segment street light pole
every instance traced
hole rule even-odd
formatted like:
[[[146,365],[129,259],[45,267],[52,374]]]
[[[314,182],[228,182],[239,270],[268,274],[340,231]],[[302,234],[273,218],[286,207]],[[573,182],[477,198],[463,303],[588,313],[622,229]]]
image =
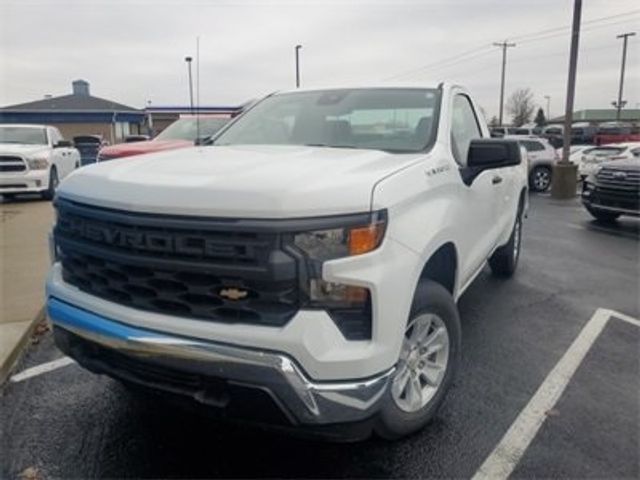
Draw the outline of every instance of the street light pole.
[[[545,95],[544,97],[546,100],[546,109],[547,121],[549,121],[550,117],[550,102],[551,98],[549,95]]]
[[[499,43],[494,43],[493,46],[498,46],[502,48],[502,61],[501,84],[500,94],[499,117],[499,123],[501,127],[503,124],[503,115],[504,95],[505,79],[506,57],[506,52],[508,47],[514,47],[517,45],[514,43],[508,43],[506,41]]]
[[[295,66],[296,84],[296,88],[300,88],[300,80],[299,59],[299,51],[302,47],[302,45],[296,45],[295,48]]]
[[[553,166],[551,197],[558,199],[570,199],[575,197],[576,190],[577,166],[573,164],[569,161],[571,130],[572,125],[577,65],[579,46],[582,0],[574,0],[570,55],[567,89],[563,135],[563,147],[561,160]]]
[[[192,57],[189,56],[185,57],[185,58],[188,68],[189,91],[190,101],[190,111],[193,116],[194,110],[193,87],[192,76],[192,68],[191,70]]]
[[[617,110],[616,115],[616,121],[620,122],[621,116],[621,111],[625,103],[622,99],[623,95],[623,89],[626,61],[627,47],[628,37],[635,36],[636,32],[631,32],[619,35],[615,38],[623,38],[623,48],[622,57],[621,70],[617,103],[614,104]]]

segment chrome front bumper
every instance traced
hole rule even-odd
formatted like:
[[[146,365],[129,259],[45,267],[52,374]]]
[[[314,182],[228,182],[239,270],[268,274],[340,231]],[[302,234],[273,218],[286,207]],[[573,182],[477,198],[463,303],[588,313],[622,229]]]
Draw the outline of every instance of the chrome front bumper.
[[[95,314],[49,296],[47,303],[48,314],[54,326],[101,347],[143,362],[170,367],[176,370],[224,380],[228,383],[256,388],[268,393],[293,425],[322,425],[355,422],[371,418],[377,411],[394,369],[394,367],[371,378],[336,382],[316,382],[310,379],[289,356],[275,352],[256,350],[166,334],[130,326]],[[198,401],[202,401],[202,392],[193,392],[192,397]]]

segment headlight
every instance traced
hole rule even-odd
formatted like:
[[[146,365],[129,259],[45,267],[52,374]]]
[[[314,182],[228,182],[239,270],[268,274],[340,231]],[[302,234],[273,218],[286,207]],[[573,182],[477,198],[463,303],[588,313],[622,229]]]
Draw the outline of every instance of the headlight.
[[[49,167],[49,162],[47,157],[30,157],[32,158],[27,158],[27,163],[30,169],[35,170],[45,169]]]
[[[351,218],[345,222],[345,227],[320,229],[297,233],[294,237],[294,245],[307,259],[307,278],[303,279],[301,287],[306,297],[305,306],[312,308],[321,308],[326,310],[346,338],[350,340],[365,340],[371,337],[371,294],[368,288],[327,281],[322,278],[322,262],[329,260],[363,254],[374,250],[382,244],[387,222],[386,211],[380,211],[357,219]]]
[[[386,216],[378,211],[373,215],[369,224],[299,233],[295,235],[294,244],[307,255],[310,259],[322,261],[366,253],[376,249],[382,241],[386,226]]]

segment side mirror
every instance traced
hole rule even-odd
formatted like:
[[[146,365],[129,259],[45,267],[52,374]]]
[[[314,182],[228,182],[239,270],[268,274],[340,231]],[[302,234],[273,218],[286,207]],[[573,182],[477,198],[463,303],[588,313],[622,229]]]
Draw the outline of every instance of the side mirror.
[[[72,142],[71,141],[63,140],[59,140],[54,146],[54,148],[69,148],[73,146]]]
[[[461,174],[465,184],[470,185],[473,181],[482,171],[486,170],[518,165],[521,163],[522,159],[520,145],[516,140],[504,139],[476,139],[471,141],[468,153],[467,162],[467,166],[461,169]]]

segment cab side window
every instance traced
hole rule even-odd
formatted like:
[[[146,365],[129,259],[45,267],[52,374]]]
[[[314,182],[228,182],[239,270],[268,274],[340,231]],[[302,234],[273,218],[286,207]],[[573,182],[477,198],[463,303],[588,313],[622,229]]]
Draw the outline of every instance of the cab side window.
[[[451,146],[454,157],[458,164],[463,166],[466,165],[468,152],[471,140],[482,137],[481,131],[474,111],[469,99],[466,95],[458,94],[453,98],[451,133]]]

